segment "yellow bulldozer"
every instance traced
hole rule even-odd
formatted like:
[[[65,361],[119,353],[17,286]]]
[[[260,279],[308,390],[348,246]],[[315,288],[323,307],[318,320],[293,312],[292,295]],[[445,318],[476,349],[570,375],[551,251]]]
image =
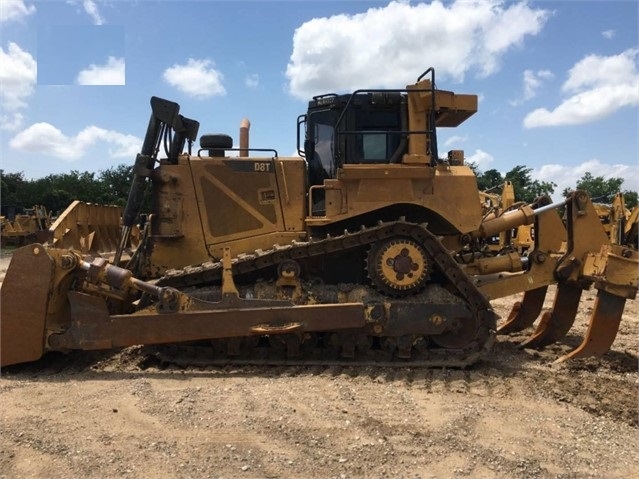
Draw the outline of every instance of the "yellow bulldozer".
[[[639,206],[635,206],[631,211],[626,207],[623,194],[620,192],[614,195],[612,204],[598,203],[593,203],[596,211],[605,230],[611,241],[619,244],[638,249]]]
[[[51,214],[44,205],[36,205],[31,208],[24,209],[24,213],[16,215],[12,220],[4,216],[0,216],[0,243],[2,247],[11,246],[21,246],[29,243],[38,242],[47,242],[49,233],[48,230],[51,225]]]
[[[499,232],[498,235],[484,239],[485,243],[485,250],[488,255],[497,254],[502,254],[507,250],[513,249],[523,255],[534,246],[534,235],[533,224],[521,224],[516,227],[509,230]],[[499,194],[492,192],[497,187],[484,191],[479,192],[484,217],[491,216],[499,216],[511,210],[516,209],[524,205],[524,202],[516,202],[514,187],[511,181],[506,180],[501,186],[501,190]]]
[[[405,88],[361,90],[313,97],[297,122],[298,157],[280,157],[276,151],[249,147],[247,122],[241,123],[239,149],[228,134],[203,134],[194,152],[200,123],[180,115],[178,103],[151,97],[151,116],[141,151],[135,161],[133,182],[123,215],[105,214],[99,206],[76,203],[59,218],[51,245],[33,244],[15,251],[1,290],[1,366],[38,360],[47,351],[89,350],[172,343],[209,347],[210,357],[334,361],[358,359],[397,362],[412,360],[427,367],[465,367],[489,354],[499,328],[489,300],[524,292],[523,298],[500,329],[505,332],[529,327],[540,313],[548,285],[558,284],[553,309],[545,313],[527,347],[541,347],[561,339],[573,325],[583,289],[596,287],[597,297],[584,343],[561,359],[604,354],[614,341],[626,300],[636,298],[638,252],[609,240],[587,194],[579,190],[556,204],[549,200],[485,214],[479,202],[476,176],[464,162],[464,151],[454,150],[440,158],[436,129],[458,126],[477,112],[477,96],[437,89],[432,67]],[[525,255],[512,249],[488,257],[481,253],[483,240],[525,224],[534,225],[534,246]],[[150,196],[150,211],[141,211],[146,191]],[[134,243],[131,232],[139,227],[141,234]],[[563,205],[566,211],[565,222],[556,210]]]

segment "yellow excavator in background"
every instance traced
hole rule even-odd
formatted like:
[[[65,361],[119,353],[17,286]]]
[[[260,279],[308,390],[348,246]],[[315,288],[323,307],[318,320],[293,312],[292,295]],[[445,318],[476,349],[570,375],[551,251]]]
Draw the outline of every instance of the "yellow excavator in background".
[[[15,251],[1,290],[1,366],[38,360],[47,351],[107,349],[142,344],[214,342],[209,354],[269,360],[271,354],[288,360],[310,357],[320,362],[372,357],[386,361],[414,360],[425,366],[468,366],[490,353],[497,329],[497,318],[489,300],[522,292],[526,293],[500,330],[505,332],[529,327],[541,312],[548,285],[558,284],[553,309],[545,313],[527,347],[541,347],[561,339],[573,325],[583,290],[594,286],[598,291],[587,335],[579,347],[560,359],[604,354],[614,342],[626,300],[636,298],[638,251],[610,241],[587,194],[579,190],[556,204],[547,199],[490,211],[482,211],[475,174],[464,162],[463,150],[453,150],[440,158],[437,141],[437,128],[458,126],[477,112],[477,96],[437,89],[432,67],[406,88],[359,90],[347,95],[329,94],[312,97],[305,115],[298,117],[298,157],[281,158],[275,150],[250,148],[247,121],[241,124],[239,149],[226,134],[201,135],[198,151],[192,152],[200,124],[179,114],[179,105],[153,96],[152,112],[141,152],[137,155],[128,202],[123,212],[76,202],[56,220],[51,245],[33,244]],[[510,247],[485,256],[485,241],[524,225],[534,225],[534,243],[526,252]],[[151,210],[141,211],[146,190],[150,196]],[[565,221],[556,211],[565,207]]]

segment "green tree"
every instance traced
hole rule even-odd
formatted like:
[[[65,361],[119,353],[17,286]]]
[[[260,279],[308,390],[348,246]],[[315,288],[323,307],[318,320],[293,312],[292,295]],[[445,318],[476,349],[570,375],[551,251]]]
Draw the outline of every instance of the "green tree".
[[[25,202],[26,198],[24,197],[26,181],[23,172],[15,173],[6,173],[0,169],[0,204],[6,206],[13,206],[20,209],[28,206]]]
[[[43,197],[52,195],[60,201],[64,201],[64,198],[74,199],[87,202],[96,203],[100,202],[101,192],[101,186],[99,181],[95,179],[95,173],[73,170],[69,173],[49,175],[44,178],[35,181],[34,190],[32,194],[40,201],[52,209],[59,209],[51,205],[47,205]]]
[[[576,189],[582,190],[586,191],[594,202],[611,203],[614,195],[622,191],[626,207],[632,208],[638,204],[638,192],[630,190],[620,190],[624,180],[622,177],[613,177],[606,179],[602,176],[593,176],[590,172],[586,172],[576,183]],[[572,189],[566,188],[563,193],[567,195]]]
[[[621,186],[623,183],[623,178],[614,177],[607,180],[602,176],[593,176],[590,172],[586,172],[576,183],[576,189],[585,190],[590,196],[593,201],[600,202],[610,202],[615,194],[620,191]]]
[[[480,190],[484,191],[489,190],[495,188],[499,188],[504,182],[504,178],[500,172],[495,169],[490,169],[483,173],[478,179],[478,186]]]
[[[516,200],[530,203],[540,196],[551,195],[557,185],[553,182],[548,182],[531,179],[530,174],[533,168],[528,168],[522,165],[516,166],[504,175],[494,168],[482,173],[479,169],[476,164],[470,163],[468,165],[475,173],[477,177],[478,189],[482,191],[499,190],[505,181],[509,181],[513,183],[513,187],[515,192]]]
[[[554,189],[557,185],[553,182],[540,181],[531,179],[530,174],[533,168],[528,168],[522,165],[518,165],[505,174],[504,180],[512,181],[517,201],[522,201],[529,203],[533,202],[537,197],[554,193]]]
[[[639,196],[637,191],[627,190],[623,192],[623,193],[625,205],[627,208],[631,209],[638,205],[639,203]]]
[[[101,203],[122,206],[126,204],[133,176],[133,167],[130,165],[120,164],[120,165],[101,171],[98,176],[102,191]]]
[[[122,164],[102,171],[97,174],[90,172],[82,172],[74,170],[68,173],[47,175],[46,177],[33,180],[27,180],[22,172],[18,173],[6,173],[0,169],[0,204],[13,207],[19,212],[25,208],[31,207],[36,204],[42,204],[54,213],[63,211],[74,199],[91,203],[125,205],[127,200],[133,174],[131,166]]]
[[[500,172],[495,169],[490,169],[485,172],[481,172],[477,164],[470,162],[466,165],[472,169],[475,174],[477,178],[478,189],[481,191],[486,191],[491,189],[500,187],[503,183],[504,179]]]
[[[42,204],[56,216],[66,209],[75,198],[71,196],[71,193],[63,190],[52,190],[48,190],[43,193],[40,200],[33,204]]]

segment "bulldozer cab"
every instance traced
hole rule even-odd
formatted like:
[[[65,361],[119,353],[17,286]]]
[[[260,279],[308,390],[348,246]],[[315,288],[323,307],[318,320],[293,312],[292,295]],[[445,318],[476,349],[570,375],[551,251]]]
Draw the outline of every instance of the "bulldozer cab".
[[[305,117],[306,131],[303,151],[298,152],[306,159],[308,176],[307,181],[311,191],[312,215],[324,215],[325,191],[321,186],[325,180],[337,179],[337,171],[345,165],[379,165],[399,162],[406,151],[406,129],[402,127],[406,122],[406,97],[397,91],[360,90],[351,94],[340,95],[330,94],[315,97],[309,102],[308,111]]]
[[[333,93],[313,97],[309,103],[307,113],[298,118],[298,154],[306,160],[314,214],[321,214],[325,191],[320,186],[327,180],[333,180],[339,177],[338,170],[353,166],[372,169],[385,168],[389,165],[404,164],[434,167],[441,162],[437,147],[437,126],[456,127],[477,111],[477,95],[462,95],[436,89],[433,68],[422,74],[414,85],[409,85],[404,89],[375,89],[357,90],[353,93],[340,95]],[[451,166],[463,165],[463,151],[449,152],[448,161]],[[303,147],[300,149],[301,125],[305,126]]]
[[[406,113],[406,97],[395,91],[361,91],[348,95],[336,95],[332,94],[316,97],[310,102],[306,119],[307,125],[304,153],[309,166],[309,185],[321,184],[324,179],[334,179],[338,168],[346,164],[384,164],[398,161],[406,150],[406,142],[401,139],[408,132],[402,127]]]
[[[432,166],[440,162],[437,146],[437,127],[456,127],[477,112],[477,96],[454,93],[436,89],[434,71],[431,67],[419,77],[416,83],[403,89],[373,89],[357,90],[350,94],[339,95],[331,93],[314,97],[309,103],[307,113],[298,119],[298,153],[305,158],[309,166],[309,185],[319,184],[325,179],[334,179],[338,169],[348,164],[362,164],[421,163]],[[300,150],[300,124],[305,124],[305,142]],[[405,158],[405,154],[422,159]]]

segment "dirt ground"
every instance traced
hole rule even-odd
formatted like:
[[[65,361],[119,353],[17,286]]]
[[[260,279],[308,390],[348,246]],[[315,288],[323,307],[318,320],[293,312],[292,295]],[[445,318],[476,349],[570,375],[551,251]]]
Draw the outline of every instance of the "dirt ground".
[[[515,348],[519,337],[500,337],[491,357],[467,370],[425,370],[417,368],[345,367],[233,367],[194,369],[141,367],[143,351],[139,348],[103,353],[80,353],[67,356],[51,355],[32,365],[5,368],[0,383],[0,478],[373,478],[384,477],[401,478],[618,478],[639,477],[639,441],[637,413],[639,315],[637,301],[629,301],[613,349],[601,359],[576,360],[568,364],[552,365],[552,360],[580,343],[595,296],[586,291],[575,327],[562,343],[540,352]],[[499,313],[505,317],[515,297],[494,302]],[[0,278],[5,274],[7,259],[0,261]]]

